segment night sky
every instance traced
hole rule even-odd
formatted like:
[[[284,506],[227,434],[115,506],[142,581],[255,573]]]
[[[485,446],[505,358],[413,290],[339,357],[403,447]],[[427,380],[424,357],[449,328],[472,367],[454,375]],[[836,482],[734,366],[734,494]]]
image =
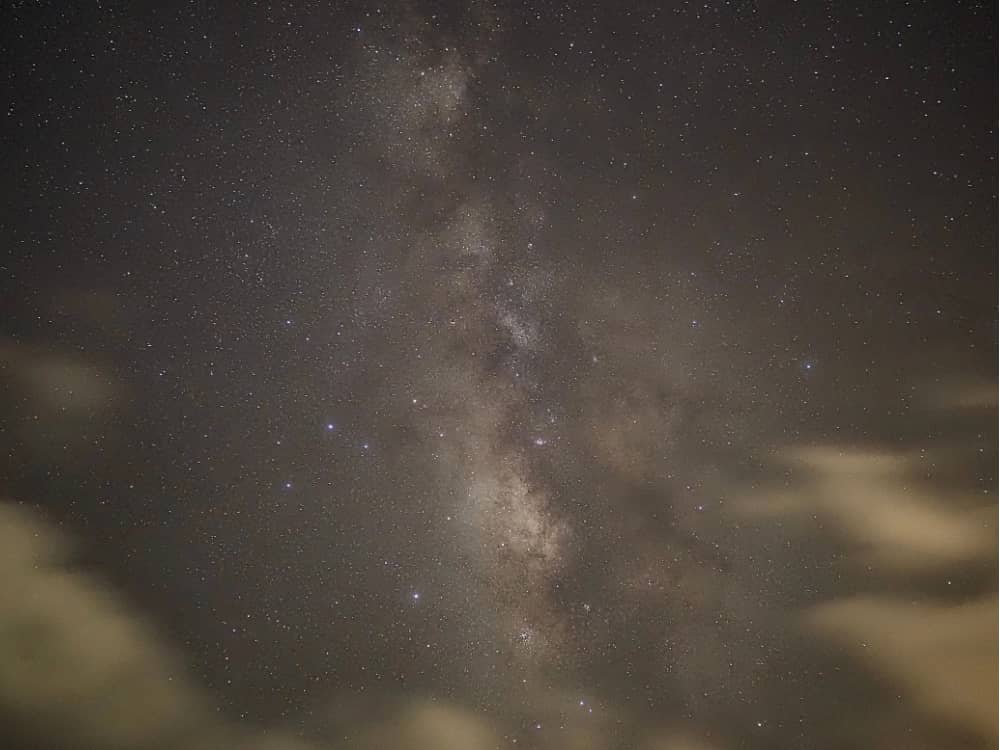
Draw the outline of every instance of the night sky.
[[[236,749],[677,750],[996,747],[997,733],[997,12],[993,3],[208,3],[5,3],[0,14],[3,186],[0,230],[0,743],[16,750]]]

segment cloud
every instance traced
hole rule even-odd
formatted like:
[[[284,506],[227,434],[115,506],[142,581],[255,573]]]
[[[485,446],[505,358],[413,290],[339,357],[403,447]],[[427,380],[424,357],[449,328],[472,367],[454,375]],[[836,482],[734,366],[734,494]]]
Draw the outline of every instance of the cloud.
[[[378,726],[361,733],[361,739],[357,746],[365,750],[373,750],[385,748],[406,748],[410,750],[491,750],[498,746],[498,738],[483,719],[468,711],[454,706],[425,701],[413,703],[391,719]]]
[[[19,388],[31,402],[33,407],[62,417],[94,414],[112,405],[119,389],[113,378],[98,365],[77,355],[60,353],[20,345],[0,339],[0,361],[3,372],[12,378]]]
[[[806,624],[818,633],[850,647],[866,666],[897,683],[924,712],[987,739],[995,739],[998,719],[997,660],[998,600],[993,596],[955,605],[909,602],[866,596],[859,596],[826,603],[812,609],[805,616]]]
[[[279,731],[235,727],[218,714],[209,695],[192,681],[181,655],[170,648],[147,620],[123,604],[120,597],[94,575],[71,569],[71,543],[35,513],[12,503],[0,503],[0,568],[4,573],[4,585],[0,587],[0,709],[5,731],[14,730],[23,747],[45,747],[54,750],[270,750],[318,750],[316,746]],[[349,747],[362,749],[405,748],[412,750],[484,750],[497,747],[498,738],[482,717],[457,705],[426,700],[410,700],[385,715],[350,719],[341,735],[354,738]]]
[[[676,731],[664,731],[650,734],[640,746],[640,750],[713,750],[716,746],[710,745],[688,733]]]
[[[309,746],[279,732],[246,732],[227,723],[216,712],[208,695],[191,681],[183,661],[162,639],[150,622],[124,605],[117,594],[94,576],[71,569],[69,541],[27,508],[0,502],[0,564],[4,577],[0,592],[0,717],[26,747],[99,750],[227,750],[311,750]]]
[[[990,381],[963,379],[955,379],[947,383],[928,386],[930,405],[943,410],[956,411],[996,410],[998,403],[998,389],[996,381]]]
[[[811,448],[787,451],[781,457],[793,470],[801,473],[803,481],[789,489],[759,495],[745,502],[742,508],[752,514],[807,519],[816,518],[833,526],[840,536],[861,552],[866,563],[876,563],[900,569],[934,569],[942,566],[980,561],[996,553],[996,509],[980,507],[975,501],[956,492],[944,497],[923,488],[915,478],[920,460],[909,455],[839,450],[832,448]]]
[[[1,505],[0,510],[0,555],[4,571],[4,584],[0,589],[0,703],[2,710],[29,734],[53,746],[113,748],[166,748],[192,746],[192,739],[207,732],[206,705],[193,687],[187,683],[176,657],[161,645],[148,623],[125,611],[110,592],[91,577],[65,568],[66,543],[37,518],[15,506]]]
[[[807,632],[841,645],[862,667],[899,692],[906,725],[941,728],[952,737],[978,738],[994,744],[997,736],[998,603],[994,582],[988,583],[978,571],[997,560],[997,519],[994,501],[928,482],[929,465],[943,472],[959,469],[961,452],[941,451],[933,457],[924,452],[881,452],[815,447],[783,451],[779,457],[786,468],[786,485],[774,492],[760,492],[742,502],[743,512],[780,520],[787,531],[792,519],[822,535],[834,531],[833,540],[845,548],[847,559],[868,567],[874,591],[833,599],[805,608],[800,619]],[[961,575],[963,586],[952,589],[948,598],[940,598],[939,589],[955,575]],[[880,733],[890,727],[893,719],[885,714],[879,723],[855,731]],[[904,579],[907,598],[898,589]]]
[[[929,418],[946,420],[947,428],[929,448],[924,442],[908,449],[842,448],[831,446],[789,448],[776,454],[785,481],[772,491],[757,490],[733,504],[745,515],[776,520],[785,533],[797,532],[842,547],[842,557],[867,573],[854,581],[853,592],[808,606],[799,612],[799,621],[808,635],[835,643],[894,697],[873,716],[855,715],[849,725],[857,744],[885,745],[884,737],[898,737],[900,731],[914,732],[912,745],[954,744],[995,746],[997,735],[998,602],[994,572],[998,554],[996,496],[975,491],[978,464],[987,444],[979,427],[971,431],[970,417],[988,417],[996,407],[996,384],[956,381],[927,389]]]

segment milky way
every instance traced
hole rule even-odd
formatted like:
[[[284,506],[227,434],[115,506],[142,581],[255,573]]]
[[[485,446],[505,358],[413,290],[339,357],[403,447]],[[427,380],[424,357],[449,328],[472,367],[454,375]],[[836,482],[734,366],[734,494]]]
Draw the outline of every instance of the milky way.
[[[0,593],[0,738],[15,748],[592,748],[984,748],[996,742],[996,290],[995,9],[973,6],[543,5],[192,6],[181,10],[10,8],[0,18],[12,92],[5,115],[8,259],[2,263],[0,555],[13,585]]]

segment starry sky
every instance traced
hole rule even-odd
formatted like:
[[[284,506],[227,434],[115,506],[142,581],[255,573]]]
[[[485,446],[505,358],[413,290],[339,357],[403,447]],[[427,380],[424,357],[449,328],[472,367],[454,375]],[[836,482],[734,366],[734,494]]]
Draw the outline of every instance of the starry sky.
[[[125,750],[129,748],[675,750],[995,747],[997,736],[997,16],[994,4],[971,2],[95,3],[15,2],[0,10],[3,155],[0,276],[0,556],[8,583],[0,594],[0,738],[13,749]]]

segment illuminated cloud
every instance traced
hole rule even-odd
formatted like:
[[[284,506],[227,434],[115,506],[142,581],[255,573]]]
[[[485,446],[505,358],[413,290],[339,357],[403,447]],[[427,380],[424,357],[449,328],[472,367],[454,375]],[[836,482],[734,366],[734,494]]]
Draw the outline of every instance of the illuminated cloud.
[[[35,349],[0,339],[0,360],[7,375],[12,376],[21,391],[30,399],[33,406],[61,419],[91,416],[111,406],[119,393],[119,387],[112,376],[95,362],[77,354]]]
[[[493,750],[500,740],[486,722],[474,713],[451,705],[427,701],[414,703],[376,727],[361,731],[357,747],[361,750],[381,750],[385,748],[406,748],[410,750]]]
[[[654,733],[647,737],[639,747],[639,750],[717,750],[717,745],[711,744],[686,732],[666,730]]]
[[[976,499],[957,494],[943,497],[924,487],[917,478],[919,463],[913,456],[823,448],[790,450],[784,454],[785,461],[795,472],[796,483],[791,487],[762,493],[740,505],[747,513],[791,518],[804,522],[817,517],[828,523],[850,544],[857,548],[865,562],[910,569],[934,569],[944,565],[976,562],[996,551],[996,515],[993,509],[982,507]]]
[[[921,711],[985,739],[995,741],[998,718],[997,662],[998,600],[993,596],[958,604],[939,604],[860,596],[819,605],[806,614],[805,621],[810,628],[848,648],[863,664],[899,686]]]
[[[57,745],[104,748],[183,747],[216,731],[203,696],[188,682],[178,658],[162,645],[148,623],[126,611],[108,589],[86,574],[72,571],[64,561],[65,543],[43,523],[15,505],[0,505],[0,558],[3,562],[4,584],[0,589],[0,707],[33,735]]]
[[[166,645],[151,624],[124,604],[118,595],[94,576],[71,569],[69,542],[33,513],[9,503],[0,503],[0,563],[4,571],[4,584],[0,589],[0,714],[19,727],[28,742],[66,750],[228,750],[319,750],[280,731],[248,730],[232,726],[218,716],[207,693],[194,684],[181,657]],[[406,748],[413,750],[487,750],[496,746],[496,737],[483,720],[459,706],[429,701],[404,705],[390,715],[351,721],[351,731],[363,749]]]

